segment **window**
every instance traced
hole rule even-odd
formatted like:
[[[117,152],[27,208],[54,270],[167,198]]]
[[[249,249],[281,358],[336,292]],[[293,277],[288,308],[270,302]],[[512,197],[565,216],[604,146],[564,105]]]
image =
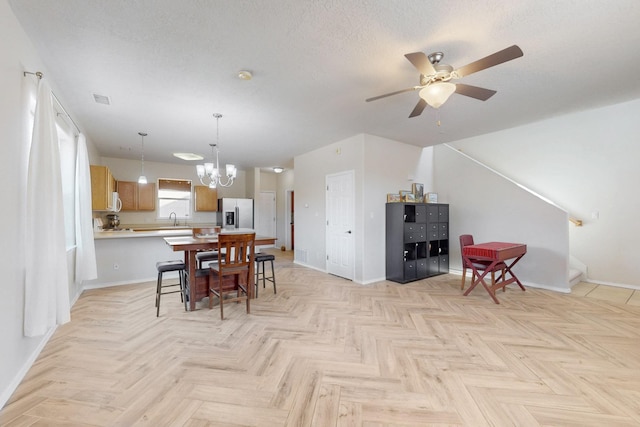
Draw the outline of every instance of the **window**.
[[[77,141],[73,126],[69,121],[67,114],[57,102],[53,102],[53,106],[55,115],[55,125],[57,133],[63,201],[65,242],[66,248],[68,250],[76,246],[75,231],[75,180]],[[34,85],[28,89],[28,99],[26,105],[27,113],[28,111],[25,133],[31,137],[33,133],[35,118],[35,112],[37,100],[37,84],[34,80]]]
[[[56,124],[60,157],[61,175],[62,191],[63,195],[65,240],[67,249],[76,246],[75,233],[75,183],[76,161],[76,153],[77,149],[76,138],[72,130],[68,124],[59,119]]]
[[[158,216],[159,219],[169,219],[175,213],[176,218],[183,219],[189,219],[191,210],[191,180],[167,179],[160,178],[158,181],[158,201],[159,205]]]

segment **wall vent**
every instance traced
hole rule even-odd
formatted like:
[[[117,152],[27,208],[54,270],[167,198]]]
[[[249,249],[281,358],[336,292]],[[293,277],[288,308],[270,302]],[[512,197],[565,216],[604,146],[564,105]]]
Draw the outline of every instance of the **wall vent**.
[[[108,96],[107,96],[96,94],[94,92],[93,96],[96,103],[107,105],[110,105],[110,100]]]
[[[305,250],[296,249],[295,252],[295,260],[301,262],[306,263],[307,261],[307,251]]]

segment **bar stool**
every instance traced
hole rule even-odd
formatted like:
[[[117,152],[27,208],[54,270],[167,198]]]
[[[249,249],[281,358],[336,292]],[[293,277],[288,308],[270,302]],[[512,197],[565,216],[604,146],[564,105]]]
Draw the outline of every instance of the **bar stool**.
[[[256,292],[255,297],[258,298],[258,283],[262,277],[263,287],[264,289],[266,286],[266,281],[273,282],[274,294],[276,294],[276,284],[274,266],[275,255],[259,252],[255,254],[256,271]],[[266,275],[265,266],[265,262],[270,261],[271,265],[271,275],[269,276]],[[260,266],[262,266],[262,273],[260,270]]]
[[[196,254],[197,268],[201,269],[205,263],[210,262],[217,262],[218,260],[218,252],[216,251],[208,251],[206,252],[199,252]]]
[[[161,295],[176,293],[180,292],[181,300],[185,306],[185,310],[187,310],[187,300],[184,293],[184,289],[185,265],[183,261],[179,260],[173,260],[171,261],[165,261],[157,262],[156,266],[158,273],[156,295],[156,299],[157,317],[159,317],[160,303]],[[179,275],[179,281],[178,283],[162,285],[163,274],[166,272],[172,272],[177,271]],[[163,292],[162,289],[174,287],[178,286],[180,290],[167,291]]]

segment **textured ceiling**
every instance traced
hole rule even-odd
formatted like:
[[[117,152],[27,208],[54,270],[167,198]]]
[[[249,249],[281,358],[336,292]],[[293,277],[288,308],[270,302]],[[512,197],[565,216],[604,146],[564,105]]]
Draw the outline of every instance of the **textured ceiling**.
[[[171,152],[194,152],[210,157],[209,143],[215,142],[216,126],[213,113],[224,114],[220,122],[221,161],[237,163],[241,168],[291,165],[294,156],[362,132],[421,146],[428,146],[511,127],[561,114],[640,98],[640,2],[636,0],[479,1],[383,0],[272,0],[268,1],[158,0],[9,0],[14,12],[37,49],[63,103],[105,157],[140,158],[140,130],[149,133],[145,140],[145,160],[186,163],[171,156]],[[420,117],[407,118],[418,100],[417,91],[365,103],[366,98],[417,85],[418,73],[405,57],[404,53],[444,51],[444,62],[457,68],[514,44],[521,46],[525,56],[466,77],[460,82],[496,90],[497,94],[485,102],[455,94],[438,111],[427,107]],[[237,78],[238,70],[249,69],[255,77],[248,82]],[[93,93],[109,96],[110,106],[94,103]]]

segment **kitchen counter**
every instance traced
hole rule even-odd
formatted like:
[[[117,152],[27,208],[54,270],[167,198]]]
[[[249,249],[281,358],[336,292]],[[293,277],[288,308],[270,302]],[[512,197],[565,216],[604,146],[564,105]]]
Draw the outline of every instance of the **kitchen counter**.
[[[134,229],[124,229],[115,231],[111,230],[99,231],[94,231],[94,240],[105,239],[139,238],[144,237],[164,237],[185,236],[193,234],[191,228],[177,227],[179,228],[161,229],[157,229],[149,230],[139,229],[135,232]]]

